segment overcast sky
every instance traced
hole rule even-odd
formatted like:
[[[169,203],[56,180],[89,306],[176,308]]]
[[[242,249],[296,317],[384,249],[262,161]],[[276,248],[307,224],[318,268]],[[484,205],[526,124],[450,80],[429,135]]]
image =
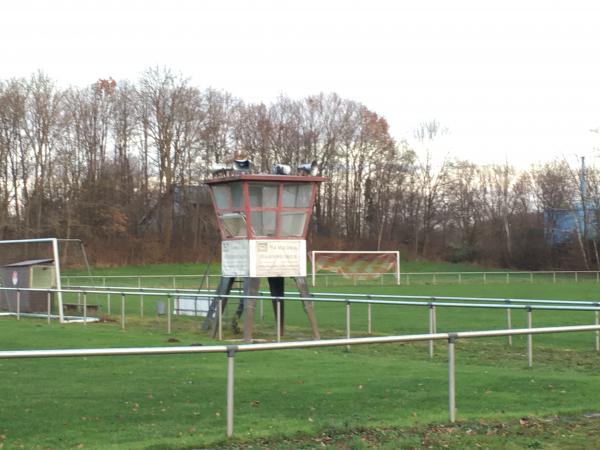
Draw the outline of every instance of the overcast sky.
[[[276,0],[272,1],[199,1],[168,0],[162,1],[2,0],[0,4],[0,78],[28,76],[40,68],[62,86],[85,86],[101,78],[136,80],[148,66],[165,66],[190,78],[194,86],[224,89],[249,102],[270,102],[281,93],[297,98],[321,92],[333,92],[362,103],[387,119],[395,139],[412,138],[414,128],[422,121],[436,119],[449,131],[439,150],[478,162],[505,162],[527,165],[553,157],[600,156],[600,135],[589,131],[600,126],[600,1],[509,1],[379,1]]]

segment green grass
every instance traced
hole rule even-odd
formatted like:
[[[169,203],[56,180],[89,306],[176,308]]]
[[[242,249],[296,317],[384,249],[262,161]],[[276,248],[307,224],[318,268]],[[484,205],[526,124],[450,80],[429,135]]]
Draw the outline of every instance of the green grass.
[[[580,448],[600,437],[595,420],[582,418],[583,413],[599,412],[600,380],[600,356],[594,350],[593,333],[534,336],[534,367],[527,370],[525,337],[514,338],[511,348],[504,338],[459,341],[457,345],[457,402],[459,425],[447,427],[447,377],[446,344],[439,342],[434,360],[428,358],[427,344],[360,346],[347,353],[343,348],[246,353],[236,355],[235,441],[224,440],[225,417],[226,356],[219,354],[169,356],[16,360],[0,360],[0,447],[5,448],[197,448],[201,447],[308,448],[327,446],[334,448],[399,448],[441,447],[540,448]],[[172,335],[166,335],[166,318],[156,316],[155,298],[145,298],[144,318],[140,317],[138,296],[126,301],[126,330],[121,330],[116,313],[121,299],[113,299],[113,315],[107,316],[105,296],[91,296],[87,301],[101,303],[106,322],[84,325],[49,324],[41,320],[0,319],[0,349],[70,348],[183,345],[213,342],[199,328],[199,319],[174,317]],[[560,283],[465,285],[372,286],[367,289],[348,286],[332,290],[351,292],[538,298],[599,299],[599,286],[594,281],[575,284]],[[426,332],[428,312],[424,307],[373,306],[373,332],[383,335]],[[438,331],[505,328],[505,310],[438,308]],[[315,309],[322,334],[327,338],[344,336],[344,305],[317,304]],[[535,312],[533,325],[593,324],[593,313]],[[307,322],[300,304],[286,302],[286,331],[288,339],[307,338]],[[257,316],[255,337],[273,339],[274,321],[270,306],[265,303],[264,322]],[[366,306],[352,306],[352,336],[366,336]],[[193,272],[194,266],[164,266],[148,269],[146,273]],[[525,312],[513,312],[513,327],[525,326]],[[120,274],[140,274],[138,267],[111,270]],[[226,324],[236,308],[229,306]],[[226,327],[226,339],[237,337]],[[519,419],[529,417],[522,425]]]
[[[412,286],[427,285],[474,285],[478,286],[486,284],[498,285],[503,284],[573,284],[577,282],[600,282],[600,276],[595,273],[548,273],[510,272],[502,269],[487,268],[470,264],[460,264],[414,260],[401,262],[402,275],[401,280],[403,285]],[[205,287],[207,282],[202,278],[206,272],[211,276],[209,282],[214,289],[221,269],[218,264],[200,264],[184,263],[182,264],[164,264],[98,268],[93,270],[93,275],[97,278],[88,278],[89,272],[85,269],[78,269],[63,271],[64,275],[77,278],[69,279],[66,285],[109,285],[180,288],[198,288],[201,284]],[[392,273],[386,274],[382,277],[371,278],[360,276],[351,277],[329,272],[320,272],[316,278],[318,288],[369,287],[394,286],[396,282],[396,275]],[[172,275],[184,276],[173,281]],[[149,278],[138,278],[139,274]],[[308,271],[310,279],[310,267]]]

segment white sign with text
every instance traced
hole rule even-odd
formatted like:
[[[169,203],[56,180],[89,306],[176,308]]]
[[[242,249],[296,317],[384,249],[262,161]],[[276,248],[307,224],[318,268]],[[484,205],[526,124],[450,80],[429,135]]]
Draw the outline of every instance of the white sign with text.
[[[243,277],[249,275],[249,248],[247,240],[227,240],[222,242],[222,275],[230,277]]]
[[[232,240],[222,242],[222,276],[275,277],[291,277],[306,276],[306,240]]]

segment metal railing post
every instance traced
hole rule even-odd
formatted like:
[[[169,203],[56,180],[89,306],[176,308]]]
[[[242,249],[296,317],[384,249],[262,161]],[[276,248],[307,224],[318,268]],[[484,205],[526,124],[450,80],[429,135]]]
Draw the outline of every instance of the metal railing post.
[[[264,322],[264,301],[262,298],[259,302],[260,315],[260,319],[261,323]]]
[[[596,330],[596,351],[599,352],[600,352],[600,331]],[[600,325],[600,321],[598,319],[598,311],[594,311],[595,321],[595,325]]]
[[[351,322],[350,324],[351,318],[350,303],[348,299],[346,299],[346,338],[350,340],[351,330]],[[347,351],[350,351],[350,347],[349,345],[346,347]]]
[[[171,297],[169,296],[167,296],[167,333],[170,334],[171,334]]]
[[[111,292],[107,293],[107,314],[110,315],[111,313]]]
[[[144,314],[143,309],[143,294],[140,294],[140,318],[143,318]],[[141,278],[142,277],[138,277],[138,288],[140,291],[140,292],[142,291]]]
[[[512,329],[512,311],[510,307],[506,309],[507,315],[507,327],[508,329]],[[508,334],[508,345],[512,347],[512,336]],[[505,303],[510,304],[510,299],[507,299]]]
[[[528,357],[528,367],[531,368],[532,366],[533,358],[532,339],[532,335],[528,333],[527,337]],[[532,309],[530,305],[527,310],[527,315],[528,328],[532,328]]]
[[[429,304],[429,333],[434,335],[435,331],[435,307],[433,304]],[[434,342],[433,340],[429,340],[429,357],[432,358],[434,357]]]
[[[218,337],[219,341],[223,341],[223,329],[222,325],[223,321],[222,312],[223,314],[222,307],[222,300],[220,297],[217,299],[218,315],[218,325],[217,323],[218,329]]]
[[[84,291],[83,293],[83,310],[84,326],[87,325],[87,295]]]
[[[449,422],[454,423],[456,419],[455,384],[455,346],[456,336],[451,334],[448,339],[448,406]]]
[[[506,274],[506,284],[510,284],[510,274],[508,271]]]
[[[51,322],[51,294],[49,291],[47,294],[47,319],[49,325]]]
[[[553,282],[555,285],[556,281],[556,272],[553,272]]]
[[[281,342],[281,329],[280,325],[281,321],[281,304],[280,299],[276,298],[276,338],[277,342]]]
[[[483,283],[485,284],[487,283],[487,279],[485,271],[483,274]]]
[[[121,329],[124,330],[125,328],[125,294],[123,293],[121,293]]]
[[[433,311],[433,325],[434,333],[437,333],[437,314],[435,305],[434,304]]]
[[[228,438],[233,437],[234,425],[234,362],[235,352],[237,348],[236,346],[228,346],[227,353],[227,388],[226,415],[227,429],[226,433]]]
[[[462,284],[462,273],[459,272],[458,275],[458,284]]]
[[[371,335],[372,333],[372,304],[370,303],[369,302],[367,306],[367,310],[368,334]]]

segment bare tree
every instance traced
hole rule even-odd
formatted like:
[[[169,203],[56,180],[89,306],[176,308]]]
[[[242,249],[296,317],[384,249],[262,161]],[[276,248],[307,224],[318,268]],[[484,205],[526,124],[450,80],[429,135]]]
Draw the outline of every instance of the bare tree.
[[[443,196],[449,165],[449,161],[446,155],[434,160],[432,146],[437,138],[446,132],[435,119],[428,122],[422,122],[415,131],[415,136],[421,145],[423,151],[418,161],[417,168],[417,173],[420,204],[415,212],[421,217],[415,223],[414,237],[415,253],[425,255],[427,252],[431,236],[435,226],[439,223],[441,218],[440,213],[444,206],[443,201]]]
[[[200,125],[198,91],[188,85],[188,81],[179,76],[172,74],[169,70],[154,68],[146,71],[140,82],[139,101],[145,104],[143,110],[146,114],[144,121],[145,130],[151,139],[154,150],[154,160],[158,169],[158,196],[160,216],[160,225],[164,243],[168,246],[172,246],[173,226],[174,196],[173,189],[177,180],[184,181],[185,171],[181,170],[186,161],[186,153],[193,150],[200,133]]]
[[[481,192],[479,181],[479,170],[478,166],[468,161],[454,161],[449,164],[447,181],[445,194],[449,213],[447,217],[446,231],[452,233],[455,229],[455,236],[451,237],[449,243],[453,253],[450,258],[457,261],[472,259],[475,255],[482,219],[481,209],[482,205]]]

